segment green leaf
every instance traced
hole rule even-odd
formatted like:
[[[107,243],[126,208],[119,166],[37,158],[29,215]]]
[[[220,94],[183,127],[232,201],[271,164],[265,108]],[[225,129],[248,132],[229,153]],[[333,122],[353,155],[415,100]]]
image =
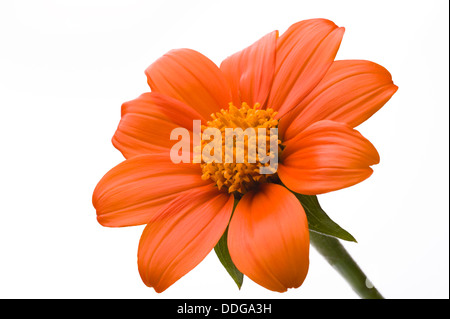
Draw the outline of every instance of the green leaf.
[[[219,241],[214,248],[215,252],[222,264],[230,275],[237,285],[240,290],[243,282],[243,275],[237,268],[234,264],[229,253],[227,242],[228,227]]]
[[[237,285],[240,290],[243,282],[243,275],[237,268],[234,264],[229,253],[227,242],[228,228],[227,228],[222,236],[219,241],[214,248],[215,252],[219,259],[222,264]],[[233,209],[233,213],[240,199],[235,198]]]
[[[304,209],[307,216],[309,229],[315,232],[326,235],[339,238],[347,241],[351,241],[356,242],[356,239],[352,235],[342,228],[329,217],[321,207],[316,195],[304,195],[293,192],[302,205]]]

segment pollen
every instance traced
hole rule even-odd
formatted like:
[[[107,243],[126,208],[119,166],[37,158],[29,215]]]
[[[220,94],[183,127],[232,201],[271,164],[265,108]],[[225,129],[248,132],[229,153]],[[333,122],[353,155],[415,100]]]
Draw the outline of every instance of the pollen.
[[[271,182],[277,179],[276,169],[269,165],[274,159],[277,163],[278,158],[273,158],[281,152],[278,134],[273,134],[273,128],[277,128],[279,122],[274,117],[277,113],[272,108],[264,109],[257,103],[251,108],[247,103],[243,103],[239,109],[233,103],[229,103],[229,108],[211,115],[212,119],[202,126],[202,132],[209,128],[215,128],[221,131],[221,161],[201,162],[203,180],[212,180],[219,189],[238,195],[244,194],[261,183]],[[202,140],[201,146],[203,151],[205,146],[211,141]],[[276,152],[271,151],[270,145],[276,145]],[[229,136],[230,131],[234,132],[230,140]],[[261,168],[265,168],[265,173],[261,174]]]

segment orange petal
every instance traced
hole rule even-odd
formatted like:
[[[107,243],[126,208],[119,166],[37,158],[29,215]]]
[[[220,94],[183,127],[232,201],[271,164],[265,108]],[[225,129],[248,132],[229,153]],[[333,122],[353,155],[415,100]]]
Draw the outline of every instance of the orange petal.
[[[201,117],[195,110],[183,103],[170,97],[157,93],[143,93],[136,99],[122,104],[122,118],[112,140],[114,146],[127,158],[137,155],[157,153],[165,151],[173,146],[177,142],[169,139],[172,130],[178,127],[183,127],[192,132],[192,124],[194,119],[201,119]]]
[[[141,277],[146,285],[152,287],[158,292],[162,292],[200,263],[214,247],[224,232],[231,216],[234,201],[233,196],[219,191],[214,187],[210,185],[192,190],[175,200],[156,218],[151,221],[145,228],[140,240],[138,254],[138,264]]]
[[[315,123],[300,133],[295,139],[288,142],[281,155],[281,160],[278,167],[278,174],[283,183],[290,189],[301,194],[312,195],[324,193],[348,187],[358,183],[369,177],[372,173],[370,166],[379,163],[379,156],[374,146],[358,132],[346,124],[325,120]]]
[[[332,63],[339,48],[344,31],[344,28],[338,28],[333,22],[323,19],[313,19],[299,22],[293,25],[279,38],[276,57],[276,63],[275,74],[272,88],[268,102],[268,106],[279,112],[277,117],[281,117],[289,111],[296,107],[320,81],[328,70]]]
[[[192,188],[203,186],[209,183],[201,179],[201,170],[199,164],[172,163],[168,154],[159,154],[157,155],[140,155],[126,160],[109,171],[100,181],[94,190],[93,199],[93,204],[97,211],[97,218],[100,224],[113,227],[139,225],[147,223],[157,211],[166,205],[181,193]]]
[[[383,67],[373,62],[360,60],[344,60],[334,62],[322,80],[315,88],[299,105],[295,110],[280,120],[279,133],[283,136],[285,141],[293,138],[308,126],[317,121],[325,119],[349,124],[352,128],[365,121],[383,106],[397,90],[397,86],[393,84],[391,74]]]
[[[307,274],[309,265],[309,234],[307,221],[305,213],[301,205],[294,195],[285,188],[279,185],[266,183],[260,185],[258,190],[246,193],[238,203],[229,226],[228,235],[228,245],[231,257],[237,268],[248,277],[265,288],[275,291],[283,292],[290,288],[299,287],[303,282]]]
[[[150,87],[153,92],[159,92],[177,99],[184,102],[194,108],[205,118],[209,119],[211,113],[220,111],[221,108],[226,108],[231,100],[231,95],[229,86],[224,76],[220,70],[213,62],[203,55],[193,50],[187,49],[179,49],[170,51],[156,61],[146,69],[147,80]]]
[[[272,83],[275,64],[276,43],[278,36],[278,30],[268,34],[247,48],[229,57],[223,61],[220,67],[228,81],[230,85],[233,98],[234,105],[240,106],[243,101],[252,106],[256,103],[264,105],[268,96]]]

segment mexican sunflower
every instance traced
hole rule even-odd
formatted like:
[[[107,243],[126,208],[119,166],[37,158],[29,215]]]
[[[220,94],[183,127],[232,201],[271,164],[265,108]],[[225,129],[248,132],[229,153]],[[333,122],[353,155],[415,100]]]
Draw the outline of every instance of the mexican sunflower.
[[[380,65],[364,60],[334,60],[345,30],[326,19],[311,19],[292,24],[280,37],[278,31],[271,32],[243,50],[226,58],[219,67],[201,53],[188,49],[172,50],[154,62],[145,71],[150,91],[122,105],[121,120],[112,140],[113,144],[127,159],[110,170],[99,182],[93,194],[93,204],[96,209],[98,222],[103,226],[118,227],[146,224],[138,246],[138,269],[144,283],[158,292],[162,292],[200,263],[212,250],[226,230],[229,253],[238,270],[260,285],[270,290],[282,292],[302,284],[307,274],[309,265],[309,231],[305,211],[293,192],[308,195],[322,194],[351,186],[364,180],[372,174],[371,166],[380,162],[376,148],[354,128],[370,117],[386,103],[397,90],[388,71]],[[194,120],[201,120],[202,128],[251,127],[277,128],[280,151],[277,172],[262,176],[257,169],[262,163],[173,163],[168,154],[176,141],[170,139],[171,131],[179,126],[192,132]]]

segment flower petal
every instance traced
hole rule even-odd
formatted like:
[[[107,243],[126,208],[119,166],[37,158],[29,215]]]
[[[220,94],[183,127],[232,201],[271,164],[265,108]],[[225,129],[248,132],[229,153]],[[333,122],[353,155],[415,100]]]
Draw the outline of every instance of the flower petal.
[[[196,111],[187,105],[173,98],[157,93],[152,92],[143,94],[136,99],[122,104],[122,118],[112,140],[114,146],[127,158],[138,155],[156,153],[165,151],[173,146],[177,142],[170,139],[171,131],[179,126],[188,129],[191,133],[193,120],[202,118]]]
[[[247,48],[229,57],[223,61],[220,67],[228,81],[230,85],[233,98],[234,105],[239,106],[244,102],[251,106],[257,103],[264,105],[268,96],[272,83],[275,65],[276,42],[278,37],[278,30],[268,34]]]
[[[283,183],[290,189],[296,192],[307,195],[315,195],[340,189],[354,185],[368,178],[372,173],[370,166],[379,163],[379,156],[374,146],[358,132],[346,124],[325,120],[315,123],[300,133],[295,139],[288,142],[281,156],[281,160],[278,166],[278,174]]]
[[[114,227],[138,225],[147,223],[156,212],[182,193],[187,190],[205,185],[210,183],[201,179],[201,170],[199,164],[172,163],[168,154],[160,154],[156,155],[140,155],[126,160],[109,171],[100,181],[95,188],[93,196],[93,204],[97,212],[97,219],[101,225]]]
[[[228,245],[231,257],[237,268],[255,282],[270,290],[282,292],[289,288],[298,287],[302,284],[307,274],[309,265],[309,233],[306,215],[301,205],[294,195],[281,185],[265,183],[260,185],[258,190],[246,193],[238,203],[229,226],[228,235]]]
[[[333,22],[323,19],[312,19],[299,22],[291,26],[279,39],[277,43],[277,50],[275,74],[272,88],[268,102],[268,106],[279,112],[278,115],[279,118],[297,106],[301,101],[321,80],[331,65],[339,48],[344,31],[344,28],[338,28]]]
[[[140,240],[138,254],[138,264],[141,277],[144,283],[159,292],[163,291],[191,270],[204,259],[217,243],[224,232],[231,216],[234,201],[233,196],[219,191],[214,187],[209,185],[204,187],[192,190],[176,199],[154,219],[146,226]]]
[[[159,92],[177,99],[189,105],[194,108],[205,118],[209,119],[211,113],[220,111],[221,108],[226,108],[231,100],[231,95],[229,86],[224,76],[220,70],[213,62],[203,55],[196,51],[188,49],[178,49],[170,51],[156,61],[146,69],[147,80],[150,87],[153,92]]]
[[[293,138],[312,123],[321,120],[329,120],[346,123],[353,128],[365,121],[383,106],[397,90],[397,86],[393,84],[391,74],[383,67],[373,62],[361,60],[344,60],[334,62],[322,80],[315,88],[299,105],[295,110],[280,120],[279,130],[285,141]]]

